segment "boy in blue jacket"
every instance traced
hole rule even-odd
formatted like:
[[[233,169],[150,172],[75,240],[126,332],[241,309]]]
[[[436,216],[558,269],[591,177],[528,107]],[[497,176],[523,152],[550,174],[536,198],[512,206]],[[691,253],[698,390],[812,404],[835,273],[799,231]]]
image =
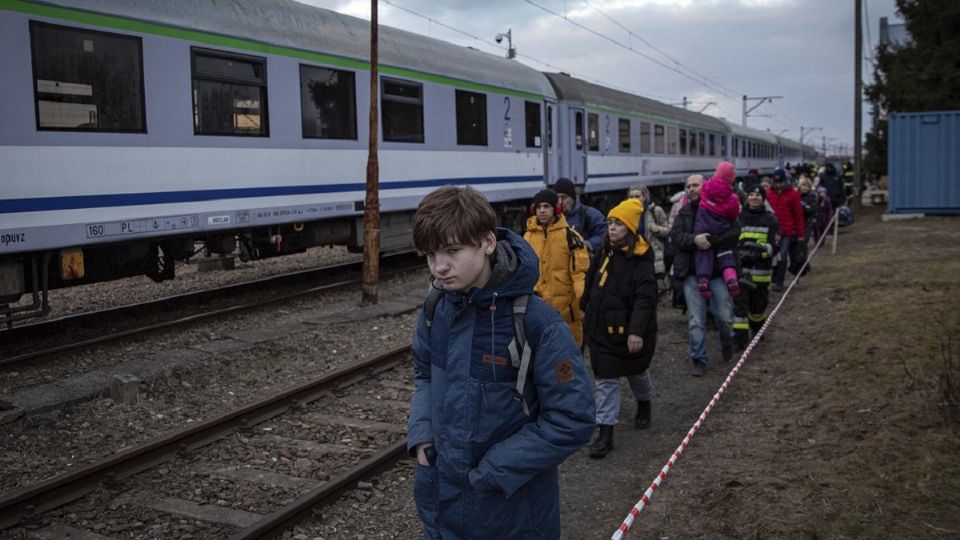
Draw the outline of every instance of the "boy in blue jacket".
[[[429,323],[425,312],[421,312],[413,345],[415,393],[412,400],[407,437],[408,451],[418,459],[414,495],[426,539],[497,539],[560,538],[558,466],[565,458],[588,443],[595,423],[593,394],[581,354],[566,323],[555,310],[531,294],[538,277],[538,261],[531,247],[512,231],[496,228],[496,214],[484,196],[470,187],[445,186],[427,195],[418,207],[413,224],[414,244],[426,256],[434,286],[443,290]],[[509,346],[515,337],[513,307],[515,298],[530,296],[524,320],[525,342],[532,352],[528,373],[522,374],[512,364]],[[516,394],[518,376],[526,376],[521,397]]]

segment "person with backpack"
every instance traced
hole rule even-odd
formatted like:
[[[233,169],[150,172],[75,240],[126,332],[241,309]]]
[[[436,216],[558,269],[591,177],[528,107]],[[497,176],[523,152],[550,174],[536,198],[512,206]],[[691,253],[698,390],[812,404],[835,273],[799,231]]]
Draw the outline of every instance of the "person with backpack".
[[[655,260],[654,265],[659,295],[669,291],[671,287],[669,281],[666,277],[666,258],[664,241],[669,238],[670,228],[668,224],[668,217],[666,211],[660,206],[653,202],[649,189],[643,185],[637,185],[629,188],[628,197],[640,200],[644,206],[644,221],[643,226],[644,238],[650,245],[654,252]]]
[[[600,211],[577,200],[577,196],[574,183],[568,178],[562,177],[557,180],[553,187],[563,207],[568,225],[579,233],[589,243],[591,255],[600,251],[606,231],[606,220]]]
[[[587,284],[581,303],[585,313],[584,327],[596,388],[596,421],[600,429],[589,453],[591,458],[604,458],[614,448],[614,429],[618,421],[620,406],[620,377],[626,377],[637,403],[634,425],[638,430],[650,427],[652,384],[648,369],[655,351],[657,342],[657,326],[656,309],[658,297],[653,253],[639,228],[644,212],[643,204],[638,199],[626,199],[608,213],[608,231],[602,249],[593,260],[587,276]]]
[[[585,240],[574,230],[568,226],[557,196],[552,190],[544,189],[536,194],[531,205],[532,215],[527,222],[527,228],[523,238],[531,245],[539,260],[539,277],[533,292],[558,311],[570,328],[578,347],[583,345],[582,313],[578,304],[584,288],[584,279],[590,260]]]
[[[533,294],[539,265],[533,249],[516,233],[496,226],[496,213],[482,194],[471,187],[444,186],[428,194],[420,203],[413,218],[413,238],[416,249],[425,254],[433,281],[417,323],[412,349],[415,387],[407,429],[407,449],[418,460],[413,492],[425,539],[560,538],[558,464],[588,443],[595,426],[593,394],[581,353],[566,323],[555,310]]]

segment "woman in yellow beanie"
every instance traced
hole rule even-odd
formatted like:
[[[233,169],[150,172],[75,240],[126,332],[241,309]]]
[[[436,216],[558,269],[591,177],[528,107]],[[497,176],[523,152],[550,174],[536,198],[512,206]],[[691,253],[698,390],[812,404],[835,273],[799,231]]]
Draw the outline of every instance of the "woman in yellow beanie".
[[[608,227],[602,250],[594,259],[586,278],[586,285],[581,304],[585,312],[584,333],[589,347],[591,364],[596,382],[596,420],[599,427],[598,435],[590,449],[590,457],[603,458],[613,447],[613,430],[618,420],[620,405],[619,377],[625,376],[637,401],[637,411],[634,424],[637,429],[644,429],[650,426],[650,401],[652,386],[648,369],[656,347],[657,327],[656,313],[657,297],[657,284],[654,271],[654,253],[643,237],[643,203],[636,199],[627,199],[608,212]]]

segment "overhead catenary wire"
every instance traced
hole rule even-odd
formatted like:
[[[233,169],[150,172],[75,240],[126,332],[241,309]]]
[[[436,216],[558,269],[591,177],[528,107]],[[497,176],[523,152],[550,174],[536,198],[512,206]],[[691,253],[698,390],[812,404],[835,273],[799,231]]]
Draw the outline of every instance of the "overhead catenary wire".
[[[693,69],[686,65],[656,46],[648,40],[634,32],[588,0],[581,0],[586,4],[599,13],[615,25],[627,32],[630,36],[637,39],[672,62],[677,66],[721,88],[723,88],[735,94],[742,94],[742,93],[723,84]]]
[[[670,98],[633,89],[620,87],[611,83],[550,63],[518,51],[517,56],[559,72],[563,72],[584,80],[622,91],[667,102]],[[497,49],[503,50],[502,46],[487,39],[438,20],[389,0],[381,0],[386,4],[417,17],[423,18],[429,22],[450,30]]]
[[[628,51],[639,56],[667,70],[680,75],[731,100],[739,100],[742,93],[737,92],[737,96],[731,96],[727,89],[715,86],[693,76],[678,67],[672,66],[661,61],[643,52],[637,50],[615,39],[574,20],[549,8],[539,4],[531,0],[525,0],[528,4],[552,15],[562,19],[575,26]]]

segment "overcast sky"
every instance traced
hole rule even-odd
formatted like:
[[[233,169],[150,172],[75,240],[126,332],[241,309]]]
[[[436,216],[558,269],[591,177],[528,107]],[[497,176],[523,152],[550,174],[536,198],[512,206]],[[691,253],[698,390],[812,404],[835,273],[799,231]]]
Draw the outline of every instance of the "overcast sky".
[[[854,0],[379,0],[379,23],[501,55],[505,53],[507,39],[498,48],[493,37],[510,29],[519,61],[542,71],[561,71],[602,84],[669,103],[679,102],[686,96],[695,112],[712,103],[704,112],[740,123],[742,116],[742,97],[783,96],[752,111],[747,125],[799,140],[802,127],[822,126],[822,130],[805,130],[805,142],[833,145],[852,145],[854,118]],[[879,39],[879,17],[889,17],[892,24],[898,22],[894,0],[865,0],[864,54],[868,57]],[[369,20],[371,0],[298,0]],[[864,102],[864,134],[869,129],[870,106]],[[864,61],[864,80],[869,82],[873,69],[868,59]]]

